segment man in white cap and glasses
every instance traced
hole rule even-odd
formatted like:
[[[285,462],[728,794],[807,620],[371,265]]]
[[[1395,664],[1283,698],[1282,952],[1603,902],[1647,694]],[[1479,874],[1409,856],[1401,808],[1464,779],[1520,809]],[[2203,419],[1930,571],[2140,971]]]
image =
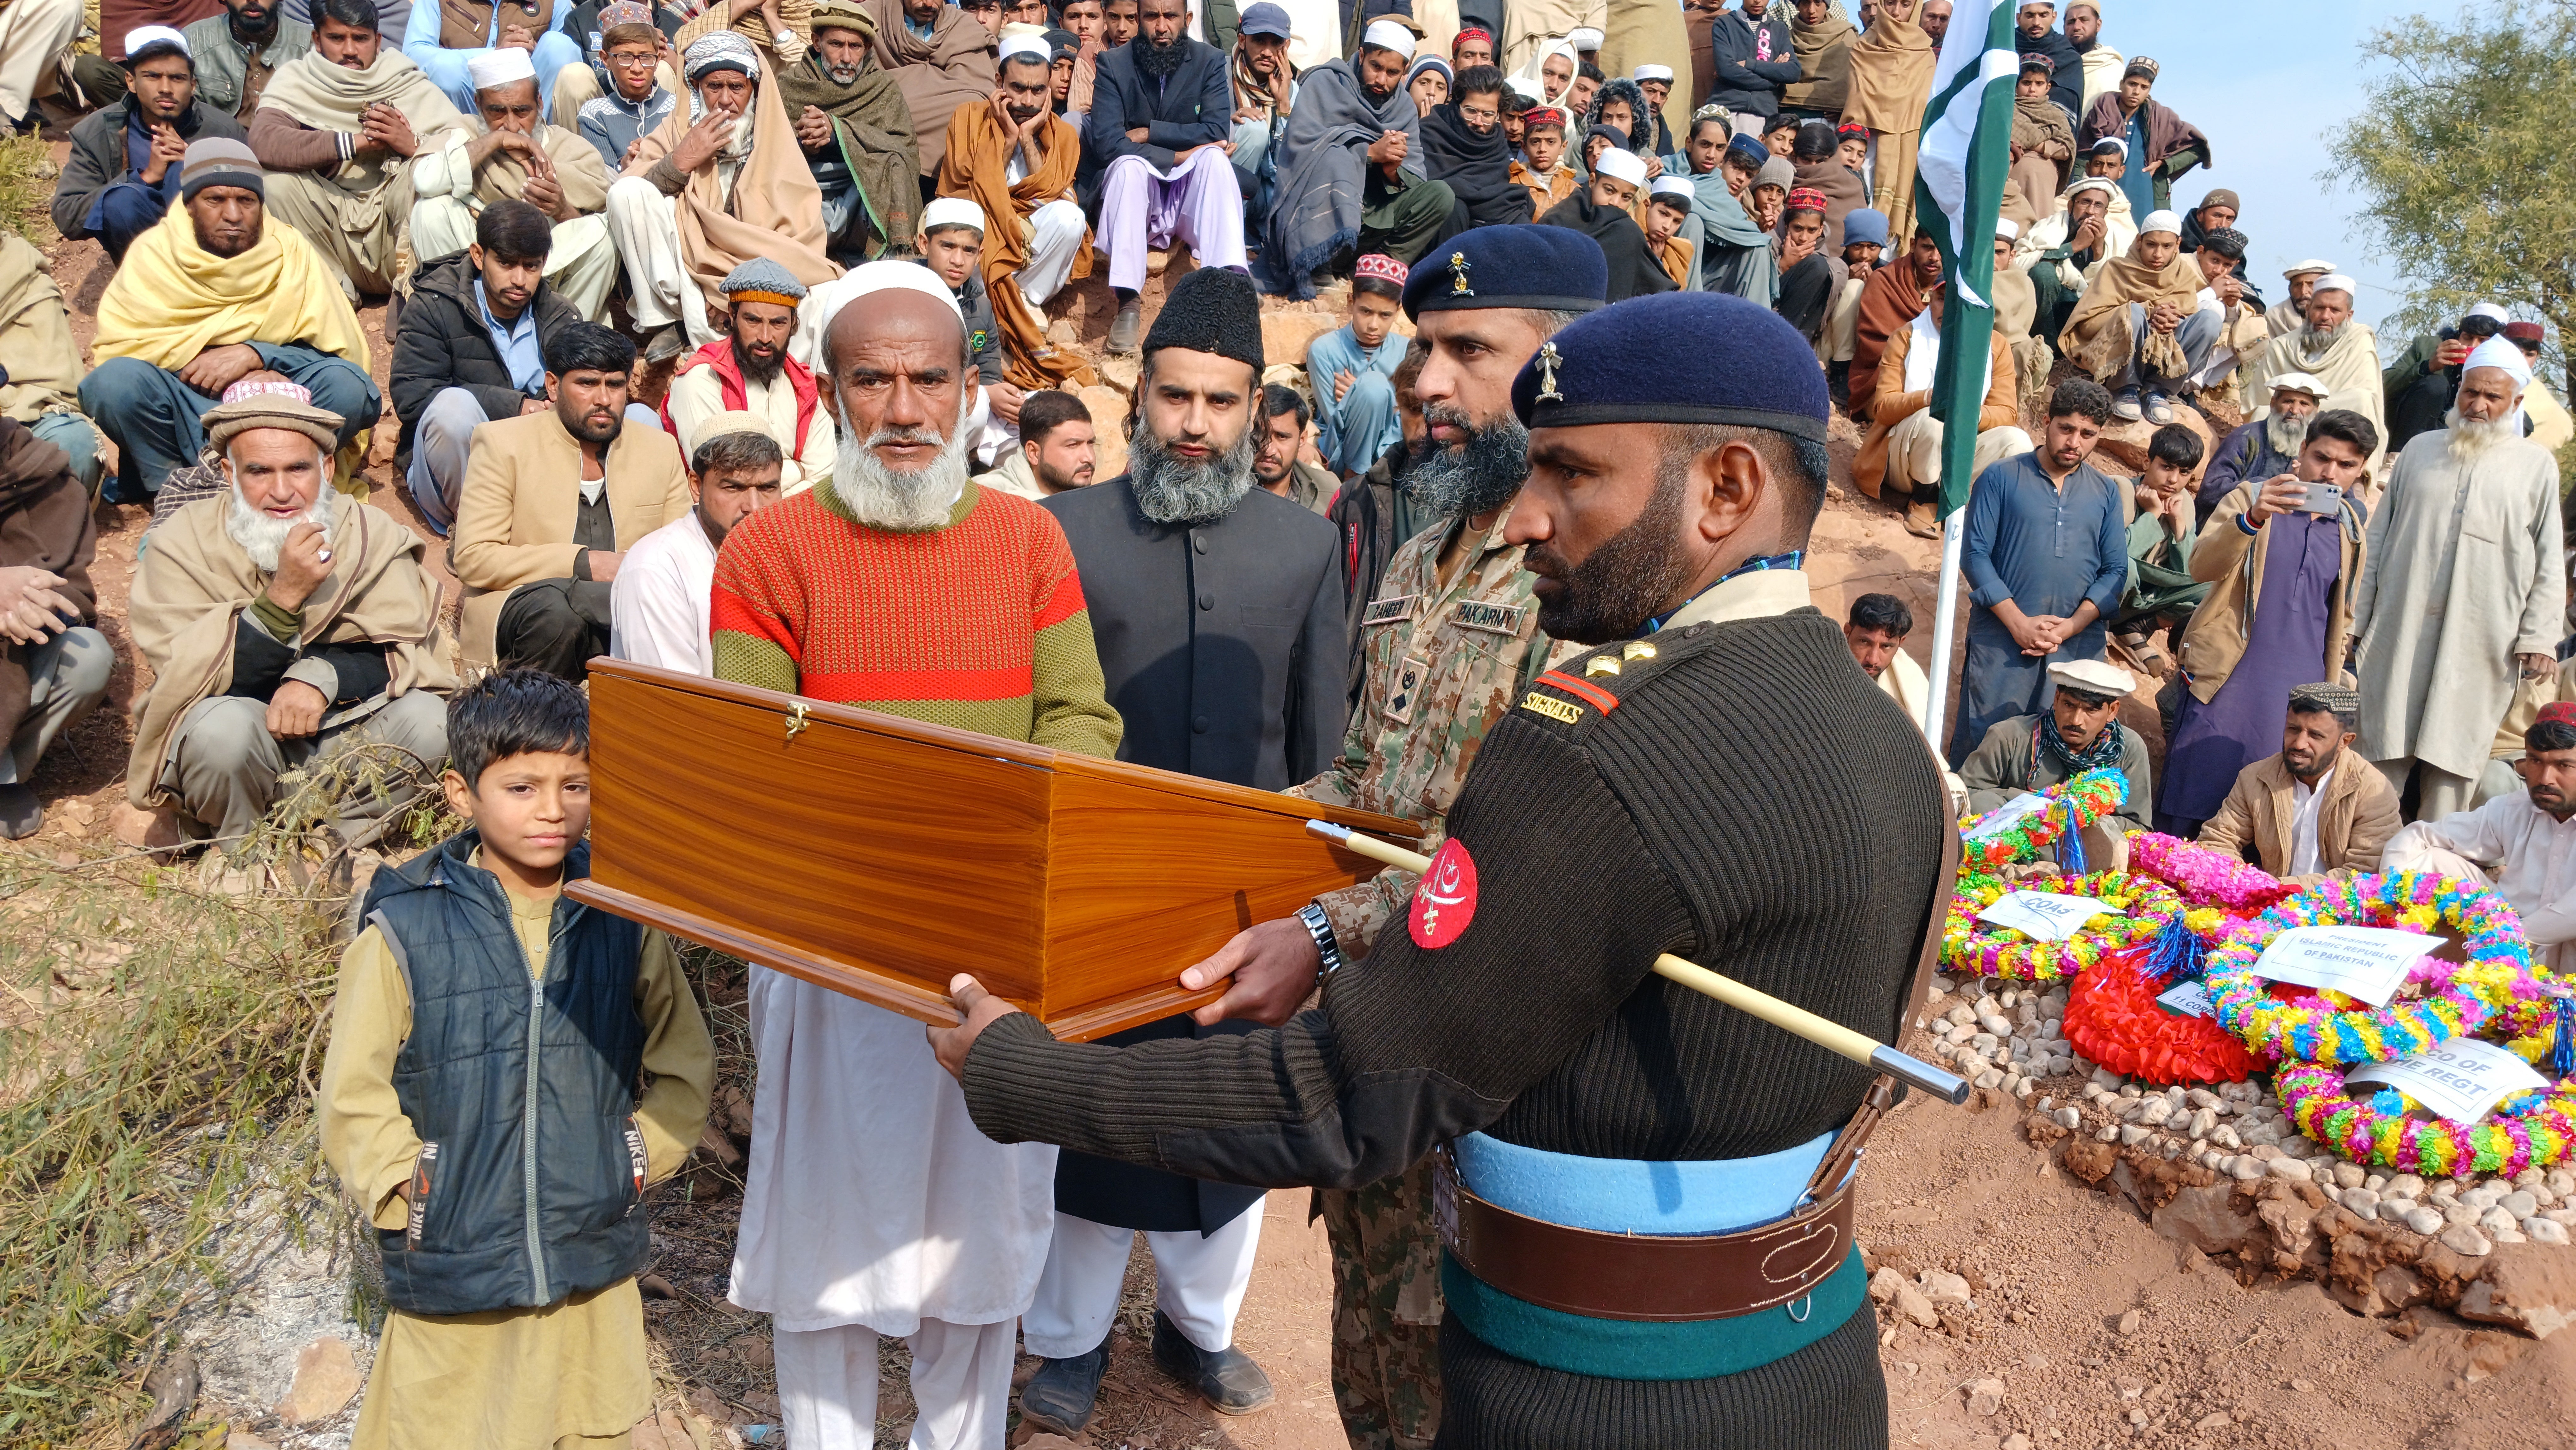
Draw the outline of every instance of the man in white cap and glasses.
[[[65,238],[97,237],[113,260],[120,260],[134,238],[158,223],[178,196],[182,161],[188,143],[200,136],[244,139],[244,131],[232,117],[199,100],[195,66],[181,32],[164,26],[144,26],[125,37],[127,92],[121,100],[82,119],[72,130],[70,148],[52,198],[51,213],[56,228]]]
[[[2322,381],[2304,373],[2290,372],[2272,378],[2268,404],[2230,433],[2211,455],[2198,489],[2198,523],[2204,525],[2220,502],[2243,481],[2272,479],[2291,470],[2307,435],[2309,422],[2324,405],[2331,392]]]
[[[887,259],[852,270],[824,334],[820,370],[842,444],[830,479],[745,519],[727,535],[713,574],[711,622],[715,676],[1107,759],[1120,742],[1071,549],[1055,520],[1031,502],[970,483],[965,432],[978,389],[956,297],[928,268]],[[1054,1147],[997,1144],[974,1128],[957,1085],[937,1066],[919,1022],[756,966],[749,989],[750,1034],[759,1063],[750,1172],[743,1200],[730,1294],[733,1304],[771,1316],[784,1431],[797,1450],[865,1450],[876,1442],[880,1334],[909,1338],[916,1450],[990,1450],[1004,1439],[1019,1317],[1030,1308],[1054,1228]]]
[[[2118,721],[2119,703],[2134,691],[2137,681],[2126,671],[2099,658],[2052,662],[2046,672],[2054,692],[2043,710],[1995,722],[1956,773],[1967,789],[1969,811],[1981,813],[1996,809],[2024,792],[2039,791],[2088,770],[2115,768],[2125,776],[2129,792],[2121,809],[2112,818],[2122,830],[2145,830],[2153,797],[2146,743]]]
[[[2414,804],[2409,818],[2433,818],[2466,809],[2518,684],[2554,675],[2557,646],[2567,633],[2558,471],[2553,457],[2524,439],[2521,399],[2532,380],[2530,365],[2514,342],[2499,336],[2480,343],[2462,362],[2459,390],[2443,430],[2421,434],[2398,455],[2386,493],[2369,521],[2369,554],[2354,615],[2362,696],[2360,748]]]
[[[468,62],[477,114],[436,149],[424,149],[413,162],[412,251],[423,262],[459,252],[473,243],[476,219],[485,207],[502,200],[525,200],[546,216],[552,228],[544,277],[585,320],[604,320],[608,294],[618,278],[618,257],[603,216],[610,176],[596,149],[575,132],[543,121],[537,74],[525,50],[505,47],[483,50]]]
[[[1140,0],[1136,40],[1100,57],[1077,185],[1097,217],[1097,245],[1109,254],[1109,280],[1120,304],[1106,343],[1110,353],[1134,352],[1141,324],[1138,296],[1147,275],[1148,252],[1186,241],[1198,265],[1244,269],[1243,185],[1231,157],[1232,92],[1224,53],[1186,34],[1189,11],[1183,0]]]
[[[2253,363],[2239,371],[2240,395],[2249,406],[2259,406],[2268,398],[2271,378],[2290,373],[2303,373],[2324,384],[2329,391],[2320,408],[2351,410],[2366,417],[2384,441],[2370,461],[2374,473],[2385,450],[2386,419],[2382,373],[2374,331],[2354,314],[2358,285],[2348,274],[2330,273],[2318,277],[2310,290],[2300,326],[2274,337]]]

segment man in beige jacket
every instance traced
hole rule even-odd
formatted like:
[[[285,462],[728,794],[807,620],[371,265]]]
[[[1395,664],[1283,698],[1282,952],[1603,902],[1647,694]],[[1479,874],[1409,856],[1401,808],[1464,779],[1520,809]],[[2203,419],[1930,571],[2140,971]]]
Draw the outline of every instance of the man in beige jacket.
[[[633,343],[600,323],[578,322],[562,328],[544,346],[551,409],[475,428],[450,551],[450,563],[466,592],[462,611],[467,661],[539,669],[579,682],[589,658],[609,652],[612,590],[624,550],[693,506],[677,444],[648,419],[630,428],[628,386],[636,352]]]
[[[2341,878],[2378,870],[2383,848],[2400,827],[2399,798],[2384,776],[2351,753],[2360,692],[2339,684],[2308,684],[2294,689],[2289,699],[2281,752],[2244,767],[2218,813],[2202,827],[2198,842],[2217,850],[2240,853],[2251,843],[2257,863],[2272,875],[2304,883],[2327,877]]]

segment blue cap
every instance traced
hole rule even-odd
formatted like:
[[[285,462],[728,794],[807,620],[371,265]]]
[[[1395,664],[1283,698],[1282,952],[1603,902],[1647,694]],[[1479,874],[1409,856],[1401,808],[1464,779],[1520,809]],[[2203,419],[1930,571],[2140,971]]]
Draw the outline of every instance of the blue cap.
[[[1887,217],[1881,212],[1872,208],[1856,208],[1845,215],[1843,232],[1845,245],[1872,244],[1885,247],[1889,240],[1889,225]]]
[[[1811,345],[1797,329],[1769,309],[1725,293],[1675,292],[1636,297],[1578,319],[1556,334],[1517,375],[1512,390],[1513,411],[1530,429],[1628,423],[1716,424],[1762,428],[1825,442],[1829,409],[1828,387]]]
[[[1773,155],[1764,143],[1753,136],[1738,134],[1732,138],[1728,145],[1726,155],[1728,159],[1741,159],[1748,162],[1757,169],[1772,159]]]
[[[1269,0],[1261,0],[1240,10],[1237,21],[1238,33],[1267,36],[1285,40],[1292,36],[1292,22],[1289,13],[1284,7]]]
[[[1606,305],[1609,269],[1600,245],[1586,233],[1564,227],[1529,225],[1475,227],[1425,255],[1412,266],[1403,299],[1406,315],[1416,319],[1425,311],[1499,309],[1588,312]]]

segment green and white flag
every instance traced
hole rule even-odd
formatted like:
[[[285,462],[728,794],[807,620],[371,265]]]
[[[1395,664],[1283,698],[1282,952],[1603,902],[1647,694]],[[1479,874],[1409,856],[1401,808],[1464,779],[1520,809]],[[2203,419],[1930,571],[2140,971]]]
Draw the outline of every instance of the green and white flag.
[[[1968,23],[1974,0],[1962,0],[1939,55],[1920,137],[1915,204],[1918,224],[1938,241],[1948,285],[1938,362],[1929,410],[1945,423],[1940,514],[1946,519],[1965,506],[1969,495],[1979,412],[1989,384],[1994,237],[2010,166],[2009,148],[2019,61],[2014,40],[2015,0],[1988,0],[1989,13],[1982,29]]]

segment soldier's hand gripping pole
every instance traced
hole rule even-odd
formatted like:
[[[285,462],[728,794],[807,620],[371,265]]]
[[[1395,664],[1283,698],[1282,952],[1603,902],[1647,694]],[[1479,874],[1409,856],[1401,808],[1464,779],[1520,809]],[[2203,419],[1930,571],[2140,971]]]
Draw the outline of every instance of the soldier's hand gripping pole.
[[[1971,1089],[1966,1079],[1877,1041],[1867,1035],[1673,955],[1661,953],[1652,966],[1657,974],[1757,1017],[1860,1064],[1885,1073],[1954,1105],[1965,1101]],[[1305,828],[1353,853],[1417,873],[1427,872],[1431,858],[1326,821],[1308,820]]]

